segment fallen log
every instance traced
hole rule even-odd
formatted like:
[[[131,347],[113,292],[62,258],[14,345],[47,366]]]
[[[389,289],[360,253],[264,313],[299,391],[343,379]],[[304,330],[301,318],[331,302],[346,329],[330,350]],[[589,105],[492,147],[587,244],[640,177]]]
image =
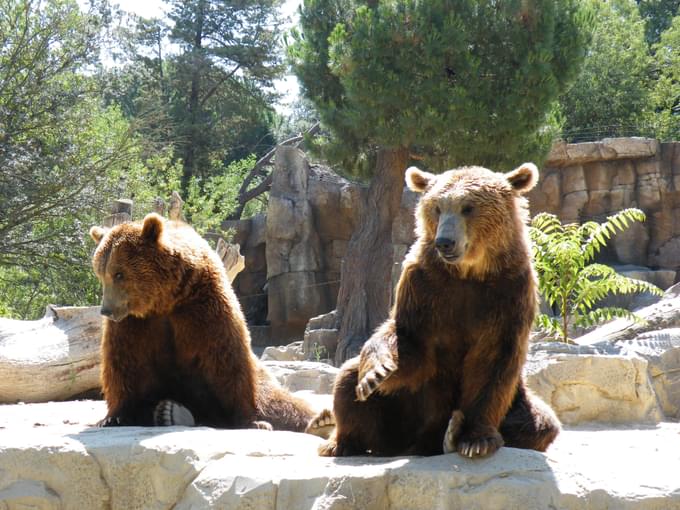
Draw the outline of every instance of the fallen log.
[[[99,387],[99,350],[101,331],[101,317],[98,306],[88,307],[60,307],[48,306],[44,318],[34,321],[0,319],[0,403],[33,402],[44,402],[52,400],[64,400]]]

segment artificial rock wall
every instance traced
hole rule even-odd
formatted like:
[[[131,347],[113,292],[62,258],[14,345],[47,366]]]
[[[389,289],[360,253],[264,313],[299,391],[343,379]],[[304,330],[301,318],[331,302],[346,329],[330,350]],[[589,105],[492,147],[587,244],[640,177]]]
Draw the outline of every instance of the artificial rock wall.
[[[628,207],[638,207],[646,213],[647,221],[643,224],[636,224],[613,239],[609,256],[612,263],[630,264],[677,271],[680,267],[680,142],[660,143],[656,140],[640,138],[615,138],[594,142],[575,144],[556,143],[543,167],[539,184],[529,195],[532,215],[544,211],[556,214],[565,222],[582,222],[593,219],[601,221],[609,215]]]
[[[350,237],[365,210],[366,187],[342,178],[326,167],[311,164],[297,147],[280,147],[277,153],[267,215],[224,224],[236,231],[235,241],[240,243],[247,267],[237,278],[234,285],[251,324],[268,324],[252,328],[255,345],[278,344],[301,338],[309,318],[334,310],[341,267]],[[579,144],[556,143],[542,168],[539,184],[529,195],[532,215],[544,211],[557,214],[563,222],[603,221],[606,216],[628,207],[638,207],[647,213],[647,222],[633,226],[613,239],[604,257],[610,264],[629,264],[668,270],[663,275],[669,284],[678,279],[673,276],[680,267],[680,142],[660,143],[656,140],[640,138],[617,138]],[[398,278],[401,261],[413,239],[413,212],[418,196],[404,188],[401,210],[393,222],[394,265],[393,282]]]

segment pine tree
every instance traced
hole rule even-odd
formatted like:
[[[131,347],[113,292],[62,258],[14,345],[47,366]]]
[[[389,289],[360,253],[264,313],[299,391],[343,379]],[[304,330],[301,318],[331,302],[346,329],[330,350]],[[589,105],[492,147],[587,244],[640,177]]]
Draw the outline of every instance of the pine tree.
[[[341,361],[351,355],[386,316],[390,300],[391,224],[400,203],[404,171],[413,157],[435,168],[465,164],[479,164],[506,171],[526,160],[540,161],[550,147],[553,103],[575,77],[586,50],[588,36],[589,9],[579,0],[343,0],[305,0],[290,52],[293,68],[302,84],[303,92],[317,108],[323,124],[333,133],[325,154],[346,163],[362,158],[372,162],[372,177],[368,197],[370,214],[353,236],[342,273],[337,309],[340,322],[340,341],[335,361]]]
[[[172,23],[171,40],[181,46],[181,54],[175,61],[175,81],[172,86],[178,93],[173,116],[180,127],[179,135],[182,140],[183,178],[183,190],[187,189],[192,176],[205,176],[211,164],[215,140],[219,139],[224,129],[216,129],[225,117],[237,121],[233,129],[239,129],[238,120],[256,118],[270,102],[264,91],[282,71],[279,53],[277,32],[280,24],[277,18],[279,0],[245,0],[236,2],[232,0],[171,0],[172,9],[169,16]],[[237,157],[247,156],[237,151]]]

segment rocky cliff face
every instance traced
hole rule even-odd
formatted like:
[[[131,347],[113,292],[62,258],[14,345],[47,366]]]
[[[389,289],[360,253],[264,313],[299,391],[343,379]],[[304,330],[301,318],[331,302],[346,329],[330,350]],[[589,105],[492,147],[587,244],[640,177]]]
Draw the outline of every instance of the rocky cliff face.
[[[299,149],[282,146],[276,156],[276,164],[267,215],[225,225],[235,229],[246,259],[246,269],[236,278],[235,287],[252,324],[271,323],[267,334],[279,343],[301,338],[309,318],[334,310],[341,264],[352,262],[343,260],[349,239],[362,214],[371,214],[365,207],[365,187],[342,178],[326,167],[310,164]],[[677,280],[675,273],[680,267],[680,142],[660,143],[655,140],[639,138],[618,138],[579,144],[558,143],[554,146],[542,170],[539,185],[529,195],[531,214],[545,211],[557,214],[563,222],[603,221],[608,215],[627,207],[638,207],[647,213],[647,222],[633,226],[615,237],[603,255],[608,263],[616,265],[626,264],[663,270],[659,275],[668,286]],[[413,210],[418,196],[405,188],[402,200],[402,207],[393,224],[394,282],[398,278],[402,259],[414,238]],[[319,343],[332,345],[331,333],[325,332]],[[257,326],[254,330],[257,343],[268,343],[267,338],[259,340]]]

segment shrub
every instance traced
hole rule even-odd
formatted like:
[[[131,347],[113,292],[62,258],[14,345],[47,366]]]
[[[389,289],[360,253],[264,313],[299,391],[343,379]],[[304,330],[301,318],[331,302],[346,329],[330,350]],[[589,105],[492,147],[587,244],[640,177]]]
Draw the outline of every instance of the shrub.
[[[640,322],[641,318],[626,309],[611,306],[597,307],[598,302],[611,294],[631,294],[646,291],[660,296],[663,292],[652,284],[620,275],[608,266],[592,262],[595,256],[617,230],[622,231],[628,228],[630,222],[646,220],[644,213],[638,209],[628,208],[608,217],[604,224],[590,221],[581,225],[575,224],[563,225],[554,214],[540,213],[532,219],[529,233],[533,243],[533,257],[539,280],[539,290],[549,306],[558,308],[559,318],[541,314],[537,318],[537,325],[554,338],[564,342],[572,343],[568,336],[568,325],[588,327],[616,317],[621,317]]]

